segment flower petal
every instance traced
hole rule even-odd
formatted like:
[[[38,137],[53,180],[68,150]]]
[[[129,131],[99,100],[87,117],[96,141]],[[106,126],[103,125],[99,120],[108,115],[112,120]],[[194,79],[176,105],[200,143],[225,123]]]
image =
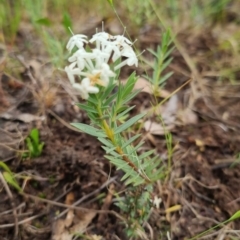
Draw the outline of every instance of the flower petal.
[[[70,52],[73,50],[74,46],[78,47],[80,50],[84,45],[84,43],[88,43],[89,42],[85,39],[83,39],[88,37],[82,34],[78,34],[73,36],[69,39],[69,40],[66,47]]]
[[[75,81],[74,75],[73,75],[71,70],[69,66],[66,66],[65,69],[65,73],[66,71],[69,80],[72,85],[73,83],[74,85]]]
[[[99,91],[99,89],[97,87],[93,86],[91,86],[91,83],[89,78],[84,78],[81,83],[84,91],[88,92],[89,93],[98,93]]]
[[[89,96],[87,91],[85,91],[84,86],[83,88],[82,84],[76,83],[72,85],[73,87],[74,88],[79,91],[79,93],[83,99],[87,99]]]

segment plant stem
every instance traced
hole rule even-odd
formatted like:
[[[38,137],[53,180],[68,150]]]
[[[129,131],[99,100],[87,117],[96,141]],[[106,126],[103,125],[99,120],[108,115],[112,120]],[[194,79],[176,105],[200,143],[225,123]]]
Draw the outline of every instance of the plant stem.
[[[136,172],[144,179],[146,184],[148,184],[152,182],[145,176],[140,172],[139,171],[138,167],[128,158],[119,144],[117,144],[117,142],[114,136],[114,129],[111,128],[105,119],[104,118],[101,122],[102,127],[110,141],[111,141],[116,148],[117,153],[121,156],[124,161]],[[101,119],[103,118],[103,114],[101,108],[101,106],[98,106],[97,108],[99,116],[99,119]]]

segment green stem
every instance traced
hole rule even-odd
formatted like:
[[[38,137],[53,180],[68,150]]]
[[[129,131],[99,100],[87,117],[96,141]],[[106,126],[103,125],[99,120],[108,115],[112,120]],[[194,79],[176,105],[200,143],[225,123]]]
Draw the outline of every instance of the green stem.
[[[120,155],[125,162],[137,173],[145,180],[146,184],[148,184],[152,182],[145,176],[141,173],[139,171],[138,167],[128,158],[119,144],[117,144],[117,142],[114,136],[114,129],[111,128],[105,119],[103,119],[103,115],[101,107],[101,103],[99,101],[99,105],[97,107],[98,112],[100,120],[101,119],[102,119],[101,122],[102,127],[110,141],[111,141],[116,148],[117,153],[120,154]]]

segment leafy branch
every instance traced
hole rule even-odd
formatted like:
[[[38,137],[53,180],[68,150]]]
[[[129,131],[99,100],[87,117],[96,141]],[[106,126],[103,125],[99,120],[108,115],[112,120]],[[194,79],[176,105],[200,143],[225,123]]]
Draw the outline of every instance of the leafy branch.
[[[150,184],[157,180],[161,174],[161,168],[158,167],[160,163],[158,157],[150,158],[154,151],[145,152],[138,156],[138,150],[145,142],[141,141],[135,146],[132,144],[142,135],[140,134],[134,136],[127,140],[123,137],[122,133],[132,126],[146,115],[142,113],[131,118],[122,124],[120,123],[119,119],[123,118],[127,118],[127,115],[134,107],[129,108],[127,104],[139,91],[133,91],[133,88],[137,80],[136,74],[132,74],[125,85],[119,83],[117,92],[114,94],[114,80],[110,81],[109,86],[101,94],[95,95],[90,95],[86,104],[78,104],[79,108],[86,110],[88,115],[91,120],[93,126],[80,123],[72,123],[73,126],[93,136],[97,137],[99,141],[103,144],[103,148],[106,153],[106,157],[110,162],[116,166],[118,170],[122,170],[125,174],[121,180],[124,180],[126,184],[132,184],[136,186],[143,184]]]

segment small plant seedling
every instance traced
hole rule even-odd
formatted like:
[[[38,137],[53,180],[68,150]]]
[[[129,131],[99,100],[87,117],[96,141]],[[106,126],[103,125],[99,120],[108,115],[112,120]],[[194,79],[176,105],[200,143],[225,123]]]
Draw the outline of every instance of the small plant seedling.
[[[42,150],[44,145],[44,142],[40,142],[39,135],[39,130],[35,128],[33,129],[32,129],[29,135],[26,139],[26,143],[28,151],[21,156],[24,158],[31,158],[38,157],[42,154]]]
[[[22,192],[22,190],[17,181],[15,178],[14,174],[10,169],[4,162],[0,161],[0,171],[1,171],[4,178],[7,183],[14,188],[20,192]]]

